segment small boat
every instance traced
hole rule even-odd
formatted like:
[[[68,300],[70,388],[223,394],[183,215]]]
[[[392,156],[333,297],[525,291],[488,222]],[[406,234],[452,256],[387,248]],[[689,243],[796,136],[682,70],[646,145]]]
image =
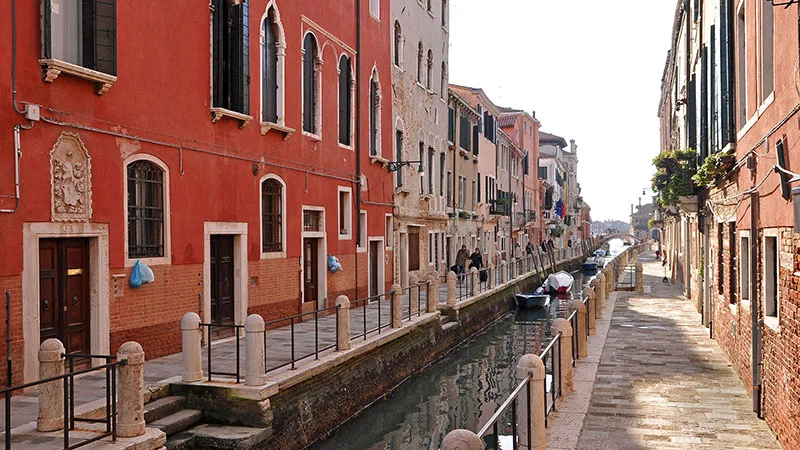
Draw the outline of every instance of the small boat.
[[[582,264],[581,269],[583,273],[588,274],[592,274],[596,273],[598,268],[598,264],[596,260],[593,258],[589,258]]]
[[[518,308],[526,308],[524,309],[539,307],[544,307],[549,306],[550,300],[550,295],[546,294],[526,293],[522,293],[520,294],[516,294],[515,298]]]
[[[565,293],[570,290],[574,282],[574,278],[568,273],[564,271],[560,271],[549,275],[544,284],[543,287],[546,292]]]

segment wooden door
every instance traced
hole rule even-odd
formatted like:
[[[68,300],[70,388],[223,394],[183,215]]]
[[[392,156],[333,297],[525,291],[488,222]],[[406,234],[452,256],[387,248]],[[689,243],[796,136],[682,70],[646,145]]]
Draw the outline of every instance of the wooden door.
[[[304,244],[303,262],[304,266],[304,302],[316,302],[318,299],[318,283],[319,265],[318,242],[317,238],[304,238],[303,242]]]
[[[377,295],[379,293],[378,278],[379,263],[378,262],[378,256],[380,241],[369,241],[369,296]]]
[[[219,325],[227,325],[234,324],[234,285],[233,281],[234,267],[233,255],[234,247],[234,235],[212,235],[210,244],[211,256],[210,266],[211,286],[211,323]]]
[[[40,314],[40,337],[41,341],[51,338],[59,339],[64,345],[67,353],[89,354],[90,350],[89,245],[88,239],[47,239],[39,241]]]

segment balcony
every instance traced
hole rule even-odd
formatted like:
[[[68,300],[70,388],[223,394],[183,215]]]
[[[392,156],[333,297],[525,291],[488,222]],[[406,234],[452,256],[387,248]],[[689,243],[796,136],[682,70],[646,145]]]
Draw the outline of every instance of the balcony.
[[[536,221],[536,211],[534,210],[526,210],[525,213],[525,219],[527,223],[535,223]]]
[[[493,215],[508,215],[508,205],[506,199],[493,199],[495,200],[490,200],[489,213]]]

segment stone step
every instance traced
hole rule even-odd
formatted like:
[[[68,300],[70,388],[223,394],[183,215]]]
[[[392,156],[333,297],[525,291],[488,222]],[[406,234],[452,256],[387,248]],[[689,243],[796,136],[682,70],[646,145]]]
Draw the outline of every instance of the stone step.
[[[185,408],[186,397],[180,396],[169,396],[151,402],[144,405],[144,412],[145,422],[149,424],[162,418]]]
[[[202,417],[202,412],[198,410],[184,409],[147,424],[148,427],[160,429],[170,436],[182,432],[198,424]]]
[[[229,426],[224,425],[200,424],[181,433],[169,437],[164,448],[168,450],[180,450],[201,448],[206,449],[242,450],[254,448],[268,439],[271,434],[271,429]]]

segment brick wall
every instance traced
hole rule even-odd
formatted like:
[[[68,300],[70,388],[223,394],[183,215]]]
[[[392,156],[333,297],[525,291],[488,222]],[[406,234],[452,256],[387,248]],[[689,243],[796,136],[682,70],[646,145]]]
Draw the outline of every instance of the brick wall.
[[[0,329],[2,329],[2,339],[0,339],[0,350],[3,356],[7,355],[8,345],[6,338],[7,332],[7,328],[6,321],[7,317],[5,303],[6,299],[5,294],[7,290],[11,296],[11,327],[12,341],[11,345],[12,353],[12,371],[13,375],[12,380],[14,385],[23,383],[23,366],[24,362],[23,349],[21,276],[9,276],[7,277],[0,277],[0,299],[2,299],[2,305],[0,308]],[[4,387],[8,381],[7,365],[3,363],[0,369],[0,382]]]
[[[299,314],[301,306],[300,297],[300,258],[280,258],[249,261],[249,289],[248,314],[259,314],[268,322],[272,320]]]

